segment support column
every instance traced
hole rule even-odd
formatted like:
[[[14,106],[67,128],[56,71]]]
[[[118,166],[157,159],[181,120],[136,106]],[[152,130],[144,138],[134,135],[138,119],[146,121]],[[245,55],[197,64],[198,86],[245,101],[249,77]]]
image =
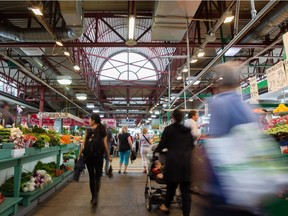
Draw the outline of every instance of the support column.
[[[44,104],[45,90],[44,86],[42,86],[40,90],[40,99],[39,112],[43,112],[44,110]],[[39,120],[39,127],[42,127],[43,125],[43,120],[41,117]]]

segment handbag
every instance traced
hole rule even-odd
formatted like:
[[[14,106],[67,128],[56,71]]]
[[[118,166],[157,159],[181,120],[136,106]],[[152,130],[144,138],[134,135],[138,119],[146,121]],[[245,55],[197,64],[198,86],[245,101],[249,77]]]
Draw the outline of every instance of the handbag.
[[[112,165],[110,165],[107,173],[108,177],[111,178],[113,177],[113,170]]]
[[[79,181],[80,176],[81,172],[85,169],[85,165],[84,158],[83,156],[80,156],[79,160],[78,160],[75,162],[74,171],[73,179],[76,181]]]
[[[279,146],[273,139],[259,130],[257,124],[253,123],[248,123],[235,126],[231,129],[230,133],[221,137],[208,139],[205,142],[204,147],[213,172],[218,180],[221,191],[227,204],[229,204],[246,208],[253,208],[261,206],[262,201],[268,197],[272,196],[280,191],[282,186],[287,183],[288,173],[287,158],[281,154]]]
[[[135,159],[136,161],[137,155],[136,151],[132,150],[131,149],[130,158],[132,164],[134,161]]]

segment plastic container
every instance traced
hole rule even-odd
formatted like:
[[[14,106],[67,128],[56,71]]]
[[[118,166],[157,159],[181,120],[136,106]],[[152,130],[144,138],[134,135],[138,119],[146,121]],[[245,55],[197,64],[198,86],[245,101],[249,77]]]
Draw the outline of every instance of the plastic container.
[[[25,148],[21,148],[23,149],[12,149],[11,154],[12,157],[20,157],[24,155],[25,153]]]

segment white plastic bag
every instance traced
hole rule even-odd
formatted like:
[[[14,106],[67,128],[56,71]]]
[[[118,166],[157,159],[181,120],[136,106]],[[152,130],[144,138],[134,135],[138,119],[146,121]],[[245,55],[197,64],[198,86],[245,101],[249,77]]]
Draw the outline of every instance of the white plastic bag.
[[[287,160],[281,153],[279,146],[272,138],[260,131],[255,123],[249,123],[235,126],[228,135],[222,137],[207,139],[204,145],[213,170],[219,180],[222,191],[228,204],[245,207],[257,207],[265,196],[279,192],[281,185],[288,183],[288,165]]]

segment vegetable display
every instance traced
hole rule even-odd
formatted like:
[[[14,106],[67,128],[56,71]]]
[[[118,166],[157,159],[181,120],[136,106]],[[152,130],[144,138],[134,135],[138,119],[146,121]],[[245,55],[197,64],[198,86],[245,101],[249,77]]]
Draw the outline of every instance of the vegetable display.
[[[3,201],[4,203],[5,198],[3,194],[0,192],[0,205]]]
[[[54,182],[52,181],[52,177],[48,174],[46,170],[37,170],[30,178],[30,180],[26,182],[21,185],[21,190],[24,192],[31,192],[38,188],[43,188],[46,184]]]
[[[1,129],[0,130],[0,141],[3,142],[9,142],[10,140],[11,133],[9,129],[5,129],[3,128]]]
[[[5,183],[0,186],[0,191],[3,193],[13,193],[14,191],[14,176],[10,178],[5,181]],[[30,180],[30,179],[33,174],[34,173],[28,172],[23,172],[21,175],[21,185]]]

